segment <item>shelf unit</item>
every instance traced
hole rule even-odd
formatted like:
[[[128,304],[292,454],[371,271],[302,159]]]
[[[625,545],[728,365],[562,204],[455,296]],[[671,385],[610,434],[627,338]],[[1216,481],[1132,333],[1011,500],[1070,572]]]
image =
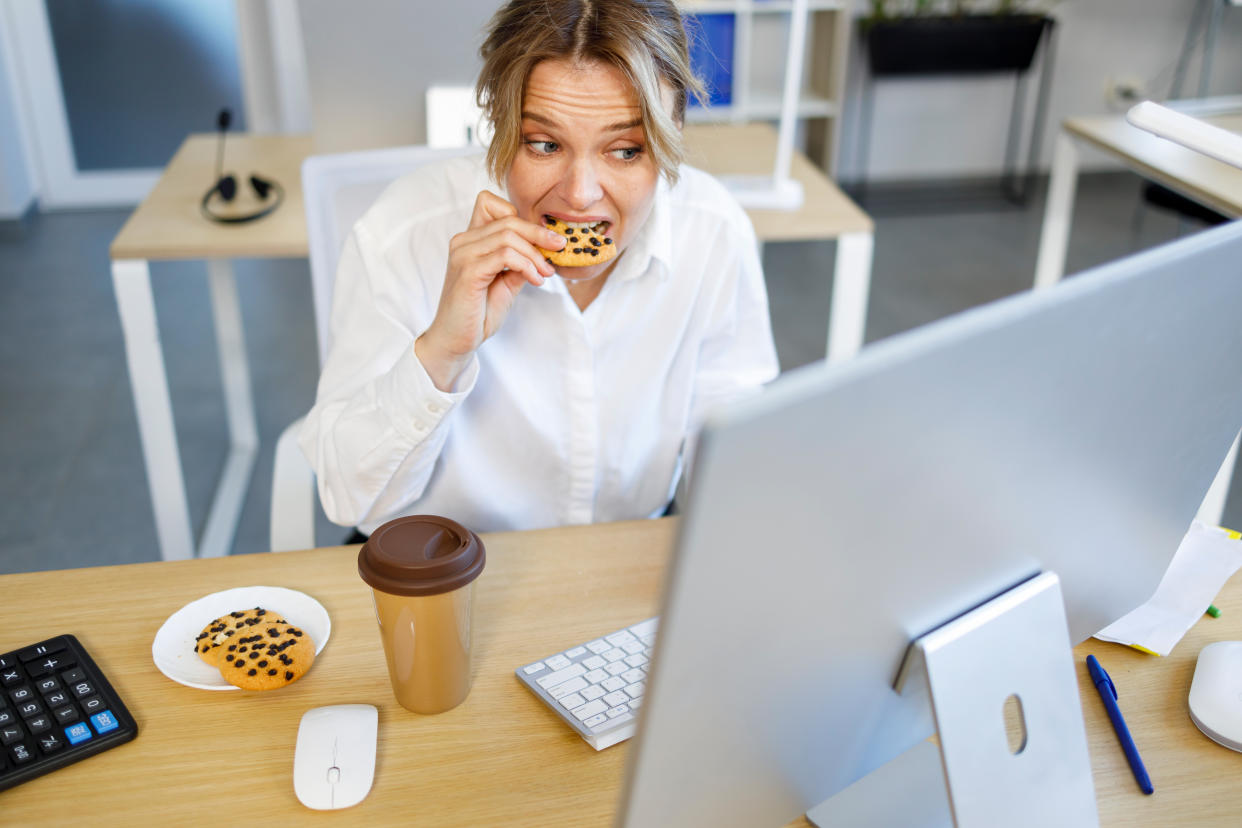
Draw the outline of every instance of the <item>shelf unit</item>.
[[[792,0],[679,0],[678,5],[685,15],[731,14],[735,16],[732,64],[732,103],[709,107],[692,106],[687,113],[687,122],[717,122],[776,121],[779,117],[789,13],[793,5]],[[806,58],[804,62],[802,90],[798,107],[799,131],[807,155],[831,177],[835,177],[840,139],[840,124],[845,92],[845,76],[852,17],[850,0],[809,0]],[[756,48],[758,39],[775,35],[781,47],[775,50]]]

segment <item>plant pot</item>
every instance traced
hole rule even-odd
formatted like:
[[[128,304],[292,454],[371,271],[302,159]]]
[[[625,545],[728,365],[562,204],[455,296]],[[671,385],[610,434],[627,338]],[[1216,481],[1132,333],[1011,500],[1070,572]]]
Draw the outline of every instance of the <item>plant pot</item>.
[[[1028,70],[1045,28],[1054,25],[1051,18],[1035,15],[966,15],[962,16],[924,16],[871,22],[862,26],[872,75],[933,74],[954,74]]]

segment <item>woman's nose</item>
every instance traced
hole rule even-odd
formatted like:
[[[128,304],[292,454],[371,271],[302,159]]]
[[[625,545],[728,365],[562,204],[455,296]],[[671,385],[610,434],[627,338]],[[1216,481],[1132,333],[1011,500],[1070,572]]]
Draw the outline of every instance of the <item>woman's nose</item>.
[[[600,200],[603,195],[599,176],[590,160],[584,159],[575,161],[569,170],[567,179],[565,183],[567,200],[574,209],[585,210]]]

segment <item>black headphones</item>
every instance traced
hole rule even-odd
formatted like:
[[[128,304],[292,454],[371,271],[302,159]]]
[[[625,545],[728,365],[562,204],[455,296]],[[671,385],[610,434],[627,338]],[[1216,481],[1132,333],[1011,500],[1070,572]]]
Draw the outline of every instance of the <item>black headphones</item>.
[[[211,204],[215,196],[226,203],[232,201],[237,193],[237,180],[232,174],[223,175],[222,164],[225,134],[231,123],[231,112],[228,108],[220,110],[217,121],[220,137],[218,145],[216,182],[204,195],[200,204],[200,210],[205,217],[212,221],[225,224],[241,224],[257,220],[274,212],[284,200],[284,190],[278,182],[262,178],[254,174],[250,175],[248,180],[256,196],[263,205],[256,211],[245,214],[221,215],[212,210]]]

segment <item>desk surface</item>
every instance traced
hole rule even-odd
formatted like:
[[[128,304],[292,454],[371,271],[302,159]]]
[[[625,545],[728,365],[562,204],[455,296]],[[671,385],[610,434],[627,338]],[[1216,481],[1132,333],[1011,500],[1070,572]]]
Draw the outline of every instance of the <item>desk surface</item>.
[[[548,824],[602,825],[611,821],[628,745],[596,753],[517,682],[514,667],[655,613],[661,574],[672,546],[673,519],[546,531],[485,535],[489,562],[477,586],[475,686],[463,706],[433,717],[404,712],[391,695],[368,588],[356,576],[356,547],[0,576],[0,652],[64,631],[78,635],[128,704],[141,729],[135,741],[1,794],[5,822],[37,825],[54,802],[59,817],[133,824],[153,813],[153,798],[167,824],[218,824],[222,808],[255,822],[285,823],[310,816],[292,793],[292,756],[300,716],[310,707],[349,702],[373,703],[381,710],[376,782],[368,798],[355,808],[321,815],[324,823],[449,825]],[[1242,638],[1242,580],[1232,582],[1217,601],[1224,615],[1200,622],[1169,658],[1158,659],[1115,645],[1091,642],[1075,650],[1102,825],[1235,825],[1242,798],[1237,778],[1242,756],[1210,743],[1188,720],[1185,701],[1198,649],[1210,640]],[[150,644],[163,619],[190,600],[220,589],[255,584],[278,585],[305,591],[326,606],[333,624],[332,637],[309,674],[288,688],[270,693],[210,692],[180,686],[161,675],[151,663]],[[1117,681],[1124,711],[1157,788],[1152,798],[1139,793],[1082,663],[1088,651],[1097,654]],[[52,593],[72,600],[49,605]]]
[[[190,135],[172,158],[152,191],[130,217],[110,246],[111,259],[165,259],[305,257],[308,249],[301,182],[301,163],[313,150],[309,136],[261,135],[232,135],[226,140],[225,169],[240,175],[237,208],[243,211],[256,205],[246,179],[252,172],[280,182],[286,190],[286,201],[272,215],[245,225],[222,225],[205,220],[198,207],[203,194],[214,182],[218,137],[214,134]],[[872,232],[872,220],[801,153],[793,154],[792,175],[802,183],[807,200],[800,210],[791,212],[767,210],[748,211],[762,242],[835,238],[843,233]],[[767,172],[772,166],[776,145],[776,133],[766,124],[688,125],[685,130],[690,163],[718,174]]]
[[[1063,125],[1067,132],[1119,158],[1142,174],[1226,215],[1234,217],[1242,216],[1242,170],[1135,127],[1127,122],[1123,116],[1079,117],[1065,120]],[[1205,117],[1204,121],[1237,133],[1242,133],[1242,114]]]

